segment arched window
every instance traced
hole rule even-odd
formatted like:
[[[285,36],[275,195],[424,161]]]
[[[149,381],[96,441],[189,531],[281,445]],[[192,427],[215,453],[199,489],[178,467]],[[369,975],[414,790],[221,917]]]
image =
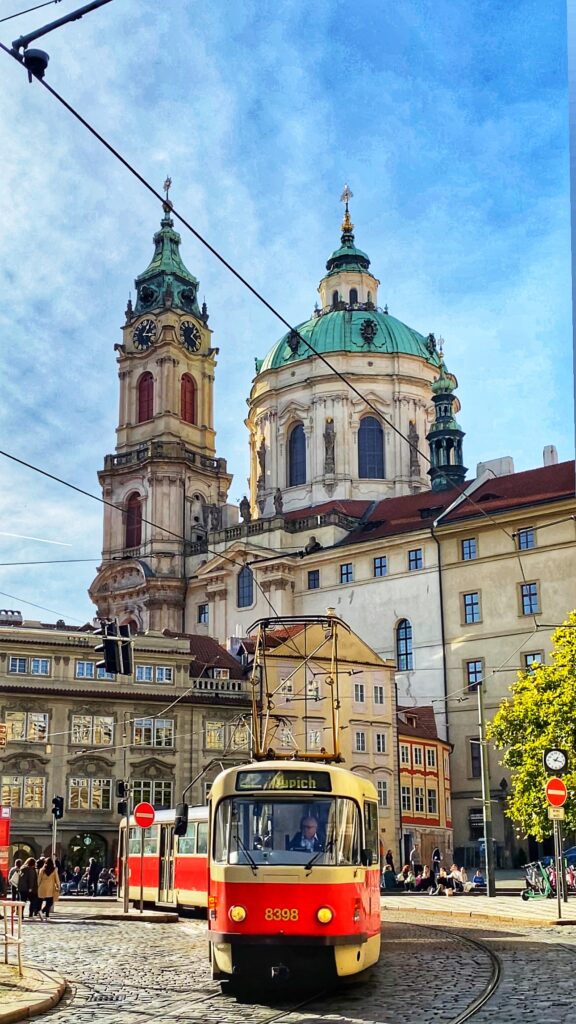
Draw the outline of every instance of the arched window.
[[[154,412],[154,381],[151,372],[146,372],[140,378],[138,382],[138,411],[137,420],[139,423],[147,421],[153,418]]]
[[[194,381],[189,374],[184,374],[181,379],[181,419],[189,423],[196,423],[196,389]]]
[[[349,303],[352,304],[357,304],[358,302],[358,294],[357,289],[353,288],[351,288],[349,294]]]
[[[288,447],[288,458],[289,462],[288,471],[288,486],[295,486],[306,482],[306,440],[304,430],[302,423],[297,423],[293,428],[289,436]]]
[[[368,291],[367,294],[367,302],[370,303],[372,302],[372,295],[371,291]]]
[[[406,671],[413,670],[412,627],[410,621],[406,619],[402,619],[398,624],[396,631],[396,644],[397,666],[398,671]]]
[[[335,290],[332,294],[332,307],[336,307],[339,301],[339,294],[337,290]]]
[[[378,420],[372,416],[366,416],[361,421],[358,436],[358,453],[359,477],[365,479],[379,479],[384,478],[384,463],[383,430]]]
[[[133,492],[129,497],[126,504],[125,525],[125,548],[134,548],[140,546],[142,537],[142,510],[141,497],[137,492]]]
[[[244,566],[240,571],[237,578],[237,606],[240,608],[248,607],[252,605],[254,598],[253,594],[254,584],[253,574],[249,566]]]

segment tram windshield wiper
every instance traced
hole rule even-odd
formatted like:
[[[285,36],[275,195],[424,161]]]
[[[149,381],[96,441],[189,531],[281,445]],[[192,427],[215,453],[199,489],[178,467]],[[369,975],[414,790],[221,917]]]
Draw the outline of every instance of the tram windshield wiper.
[[[235,839],[237,844],[243,852],[244,852],[251,867],[253,874],[256,875],[258,867],[256,863],[249,850],[243,841],[238,832],[233,838]]]
[[[324,853],[331,853],[334,845],[334,841],[330,840],[323,849],[318,850],[306,864],[304,870],[311,870],[313,866],[321,855]]]

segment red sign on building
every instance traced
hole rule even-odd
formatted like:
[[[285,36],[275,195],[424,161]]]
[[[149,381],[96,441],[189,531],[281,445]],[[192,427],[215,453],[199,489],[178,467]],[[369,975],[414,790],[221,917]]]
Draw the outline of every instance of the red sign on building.
[[[0,806],[0,869],[6,879],[9,869],[10,853],[10,819],[11,808],[8,806]]]

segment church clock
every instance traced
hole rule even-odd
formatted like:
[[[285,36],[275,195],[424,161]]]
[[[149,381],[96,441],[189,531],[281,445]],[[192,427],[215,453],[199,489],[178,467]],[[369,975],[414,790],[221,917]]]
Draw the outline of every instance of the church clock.
[[[132,337],[133,343],[135,348],[142,351],[148,349],[155,339],[157,329],[155,321],[151,319],[144,319],[135,329]]]
[[[190,352],[195,352],[199,350],[201,343],[201,335],[199,330],[193,322],[185,319],[180,325],[179,332],[182,345]]]

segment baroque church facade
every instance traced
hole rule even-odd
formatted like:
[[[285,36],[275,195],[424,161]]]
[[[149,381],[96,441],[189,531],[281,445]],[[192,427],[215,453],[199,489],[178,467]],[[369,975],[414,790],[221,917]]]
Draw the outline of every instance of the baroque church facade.
[[[122,344],[116,345],[121,404],[115,452],[106,456],[99,476],[105,500],[103,559],[89,592],[100,614],[131,623],[133,630],[204,634],[237,652],[255,620],[269,616],[324,614],[330,607],[383,659],[396,664],[396,689],[403,708],[432,706],[439,739],[453,746],[441,817],[454,823],[455,850],[473,867],[481,834],[478,718],[474,690],[483,682],[488,717],[496,710],[517,670],[550,655],[552,626],[573,606],[571,582],[576,571],[574,524],[558,514],[574,508],[573,470],[547,448],[543,468],[515,475],[510,459],[489,463],[467,482],[455,386],[433,334],[421,335],[380,306],[379,284],[366,253],[356,246],[347,189],[340,244],[327,261],[312,316],[282,337],[256,365],[246,420],[250,450],[250,489],[238,508],[227,501],[231,477],[215,442],[213,396],[216,356],[206,307],[197,304],[198,282],[183,263],[167,197],[150,265],[136,280],[136,304],[128,304]],[[503,863],[518,843],[503,812],[508,782],[495,751],[489,752],[498,857]],[[436,815],[437,786],[402,785],[399,797],[402,847],[409,850],[423,799],[429,814]],[[395,762],[379,758],[392,791],[398,789]],[[356,713],[365,722],[369,706],[342,709],[352,731]],[[423,766],[400,764],[406,778]],[[376,744],[378,715],[372,724]]]

